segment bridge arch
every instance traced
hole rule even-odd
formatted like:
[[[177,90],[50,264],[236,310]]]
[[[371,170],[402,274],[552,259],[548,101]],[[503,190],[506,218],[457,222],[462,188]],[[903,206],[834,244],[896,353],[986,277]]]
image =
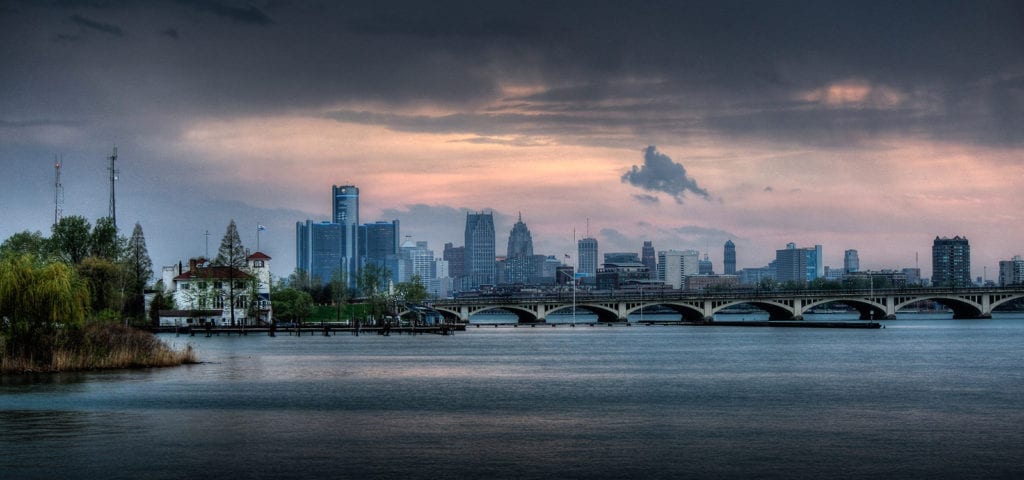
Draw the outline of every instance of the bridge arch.
[[[957,319],[974,318],[978,318],[989,312],[985,312],[982,303],[981,295],[973,295],[953,296],[938,295],[934,296],[926,296],[916,297],[909,301],[905,301],[894,306],[896,311],[913,303],[921,301],[933,301],[942,305],[953,311],[953,318]]]
[[[794,318],[793,305],[781,302],[764,299],[742,299],[738,300],[724,302],[713,307],[709,313],[712,318],[714,314],[719,313],[726,308],[741,305],[750,305],[766,312],[769,316],[769,320],[791,320]]]
[[[625,314],[627,317],[632,314],[637,313],[643,308],[660,307],[664,307],[669,309],[676,313],[680,314],[682,320],[686,322],[702,322],[704,319],[704,314],[702,309],[694,305],[688,304],[684,302],[662,301],[651,301],[649,302],[639,303],[625,310]]]
[[[448,308],[438,307],[434,307],[434,309],[443,316],[444,320],[448,323],[453,323],[460,322],[461,318],[458,311],[453,310]]]
[[[869,298],[827,298],[811,301],[802,306],[801,315],[813,308],[828,304],[837,303],[846,305],[857,310],[861,320],[877,320],[884,319],[888,317],[886,305]]]
[[[514,305],[497,305],[493,306],[485,306],[477,308],[469,308],[469,316],[488,311],[504,311],[516,315],[518,323],[535,323],[539,321],[536,313],[530,309]]]
[[[617,310],[606,305],[590,303],[579,303],[574,306],[577,310],[581,309],[594,314],[598,317],[598,322],[616,322],[620,320]],[[566,310],[571,314],[574,305],[559,305],[548,310],[545,314],[549,315]]]

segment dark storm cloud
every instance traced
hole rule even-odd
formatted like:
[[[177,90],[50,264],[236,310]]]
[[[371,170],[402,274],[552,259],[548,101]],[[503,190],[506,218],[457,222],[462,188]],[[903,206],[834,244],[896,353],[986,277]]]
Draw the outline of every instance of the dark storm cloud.
[[[173,28],[168,28],[161,31],[160,34],[176,40],[179,39],[179,33],[177,29]]]
[[[240,23],[259,25],[264,26],[273,23],[271,17],[261,10],[251,5],[243,7],[238,7],[227,4],[229,3],[213,0],[174,0],[179,4],[183,5],[198,11],[208,13]]]
[[[123,29],[115,25],[101,22],[90,19],[76,13],[69,18],[76,24],[84,28],[120,37],[125,35]]]
[[[706,200],[710,199],[708,192],[698,186],[696,180],[689,177],[683,165],[675,162],[667,156],[657,151],[656,147],[652,145],[644,149],[644,164],[639,167],[635,165],[621,177],[622,181],[649,191],[667,193],[675,198],[677,203],[682,204],[686,191],[699,196]]]

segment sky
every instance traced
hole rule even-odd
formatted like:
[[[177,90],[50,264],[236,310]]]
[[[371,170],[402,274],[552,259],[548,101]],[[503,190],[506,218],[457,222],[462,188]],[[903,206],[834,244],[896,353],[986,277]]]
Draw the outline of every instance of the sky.
[[[95,220],[109,213],[108,155],[118,147],[117,222],[126,236],[139,221],[156,268],[215,252],[230,220],[236,221],[246,246],[255,250],[257,225],[264,225],[258,248],[272,257],[275,276],[287,276],[295,267],[295,221],[329,219],[332,184],[360,187],[360,223],[400,219],[402,236],[427,242],[440,258],[445,241],[462,246],[466,212],[494,211],[499,256],[519,214],[531,230],[537,254],[575,254],[574,238],[598,238],[601,252],[639,251],[646,239],[658,249],[696,249],[706,253],[721,272],[723,243],[734,240],[739,268],[765,266],[785,244],[823,245],[825,264],[841,268],[844,249],[858,249],[862,269],[914,267],[931,276],[931,243],[936,236],[965,236],[970,240],[973,276],[996,277],[999,261],[1024,253],[1024,3],[1009,1],[659,1],[389,2],[170,0],[0,1],[0,239],[25,230],[48,233],[54,216],[54,160],[62,159],[63,213]]]

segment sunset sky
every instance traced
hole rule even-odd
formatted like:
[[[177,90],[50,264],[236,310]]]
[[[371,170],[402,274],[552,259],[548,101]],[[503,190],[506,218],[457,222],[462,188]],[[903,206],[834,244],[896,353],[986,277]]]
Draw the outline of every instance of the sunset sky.
[[[0,240],[22,230],[49,232],[54,210],[53,158],[63,157],[64,213],[95,220],[108,212],[107,156],[118,147],[117,222],[127,234],[140,221],[155,267],[205,254],[205,231],[213,254],[230,219],[237,221],[247,247],[255,248],[256,225],[263,224],[259,247],[274,258],[275,276],[286,276],[295,266],[295,221],[329,218],[331,184],[359,186],[361,223],[400,218],[403,235],[428,242],[440,258],[444,241],[462,245],[466,211],[494,210],[500,255],[519,212],[532,232],[537,254],[576,254],[572,235],[597,237],[601,252],[638,251],[646,239],[658,249],[707,250],[718,272],[722,271],[722,244],[734,240],[739,268],[765,266],[786,243],[823,246],[826,265],[841,267],[844,249],[858,249],[863,269],[913,267],[918,253],[923,276],[930,277],[933,237],[963,235],[971,241],[973,276],[996,277],[999,261],[1024,252],[1024,3],[992,1],[447,2],[412,1],[351,5],[330,1],[0,1]]]

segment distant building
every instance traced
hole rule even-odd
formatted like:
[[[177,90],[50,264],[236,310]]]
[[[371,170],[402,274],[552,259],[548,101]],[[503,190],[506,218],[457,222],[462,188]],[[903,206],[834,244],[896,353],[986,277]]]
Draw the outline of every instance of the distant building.
[[[735,288],[739,283],[739,277],[735,275],[721,275],[708,274],[704,275],[692,275],[685,277],[685,290],[701,292],[711,289],[728,289]]]
[[[641,262],[647,267],[652,279],[656,279],[657,271],[657,258],[655,250],[651,241],[644,241],[643,244],[641,254]]]
[[[967,237],[959,237],[949,238],[936,236],[933,243],[932,254],[933,265],[932,285],[936,287],[944,287],[961,288],[973,286],[970,276],[970,249]]]
[[[337,223],[327,221],[317,222],[308,219],[304,222],[296,222],[296,267],[305,274],[310,283],[316,285],[322,285],[330,282],[335,272],[342,272],[344,266],[343,243],[344,227]]]
[[[920,272],[920,268],[903,268],[902,271],[906,279],[906,285],[918,286],[922,285],[922,280]]]
[[[332,201],[333,207],[332,218],[333,222],[341,226],[341,242],[342,270],[345,275],[344,280],[350,284],[353,284],[359,269],[360,254],[358,241],[359,219],[359,188],[350,185],[344,186],[333,185],[332,190]]]
[[[598,267],[598,243],[597,239],[588,237],[578,240],[578,272],[584,279],[591,278],[590,282],[594,282]]]
[[[537,259],[534,258],[532,236],[520,213],[517,223],[511,229],[508,241],[506,258],[504,264],[504,283],[517,284],[523,284],[532,283],[537,276],[537,270],[538,264]]]
[[[708,256],[708,254],[705,254],[703,259],[698,262],[698,267],[699,275],[710,275],[714,273],[713,269],[713,265]]]
[[[999,286],[1021,285],[1024,284],[1024,260],[1019,254],[1010,260],[1004,260],[999,262]]]
[[[610,252],[603,255],[604,260],[602,264],[619,263],[641,263],[639,255],[634,252]]]
[[[845,272],[850,273],[859,271],[859,260],[858,251],[854,249],[849,249],[844,252],[844,268]]]
[[[754,286],[760,283],[763,279],[772,278],[769,267],[765,266],[766,267],[756,267],[744,268],[738,272],[739,285]]]
[[[724,263],[724,273],[727,275],[731,275],[736,274],[736,254],[735,245],[731,240],[727,240],[724,246],[724,253],[723,257]]]
[[[399,252],[400,244],[400,225],[398,219],[389,222],[381,221],[361,225],[359,229],[359,250],[362,256],[360,267],[370,264],[374,264],[385,267],[396,258]]]
[[[484,213],[467,213],[465,233],[465,261],[464,265],[465,275],[463,287],[467,289],[473,289],[483,285],[493,285],[497,280],[496,276],[495,231],[492,213]]]
[[[597,288],[606,290],[611,289],[616,289],[623,285],[642,284],[648,283],[650,278],[650,273],[645,265],[637,261],[623,261],[621,262],[605,262],[602,267],[598,272]]]
[[[681,289],[685,285],[684,278],[688,275],[697,275],[699,271],[698,259],[700,254],[695,250],[677,251],[676,249],[658,252],[658,279],[664,283],[671,286],[675,289]]]
[[[786,249],[776,250],[775,269],[775,278],[779,283],[793,282],[805,284],[824,275],[824,266],[822,262],[822,248],[820,244],[813,247],[797,248],[794,243],[788,243]]]
[[[451,242],[444,244],[443,259],[448,262],[448,266],[449,276],[457,282],[466,275],[464,267],[465,263],[465,247],[454,247]]]

